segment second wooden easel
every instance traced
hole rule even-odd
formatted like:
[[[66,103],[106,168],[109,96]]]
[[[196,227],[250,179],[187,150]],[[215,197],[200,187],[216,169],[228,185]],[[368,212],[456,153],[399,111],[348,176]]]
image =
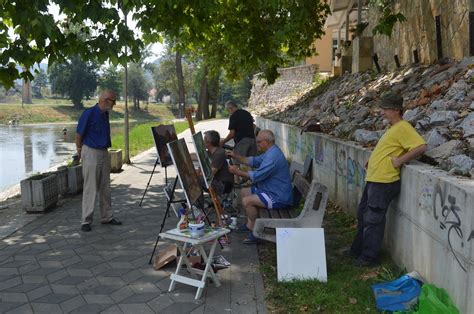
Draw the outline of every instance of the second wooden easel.
[[[220,201],[213,187],[209,183],[209,188],[208,188],[210,196],[216,211],[218,224],[219,226],[223,226],[222,217],[223,213],[223,209],[221,205]],[[190,128],[191,134],[195,135],[194,121],[193,123],[192,114],[192,109],[190,108],[186,108],[185,111],[185,116],[188,122]]]

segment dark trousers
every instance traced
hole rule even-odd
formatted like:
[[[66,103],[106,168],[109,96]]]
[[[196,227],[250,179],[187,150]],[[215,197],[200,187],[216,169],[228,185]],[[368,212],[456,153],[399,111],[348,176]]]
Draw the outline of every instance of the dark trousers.
[[[369,261],[376,259],[380,250],[383,241],[387,210],[390,203],[400,192],[400,180],[392,183],[381,183],[367,182],[363,192],[362,198],[359,204],[357,215],[358,223],[356,236],[351,247],[351,251],[358,256]]]

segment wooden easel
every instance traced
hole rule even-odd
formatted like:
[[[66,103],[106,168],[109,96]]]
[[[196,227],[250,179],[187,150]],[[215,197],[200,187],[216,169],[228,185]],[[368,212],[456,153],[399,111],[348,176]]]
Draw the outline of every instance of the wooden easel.
[[[218,223],[219,226],[223,226],[222,218],[221,217],[223,213],[223,209],[220,203],[220,201],[213,187],[209,184],[209,188],[208,188],[214,207],[216,211]],[[192,118],[192,109],[190,108],[185,108],[185,116],[188,122],[192,136],[193,135],[195,134],[195,130],[194,125]],[[227,235],[225,235],[225,236],[227,240]]]

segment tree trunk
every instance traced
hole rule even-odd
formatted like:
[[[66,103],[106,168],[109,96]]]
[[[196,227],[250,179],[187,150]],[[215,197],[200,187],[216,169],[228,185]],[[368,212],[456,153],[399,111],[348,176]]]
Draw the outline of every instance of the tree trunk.
[[[208,79],[208,70],[207,66],[205,66],[203,75],[201,79],[200,94],[200,105],[203,118],[204,119],[209,119],[209,100]]]
[[[23,81],[22,96],[22,103],[27,104],[32,104],[31,89],[31,83],[28,79]]]
[[[202,111],[201,107],[200,100],[198,100],[198,105],[195,116],[196,121],[201,121],[202,119]]]
[[[212,118],[216,118],[217,104],[217,103],[215,100],[212,104],[211,117]]]
[[[185,101],[185,97],[184,78],[182,68],[182,57],[181,55],[177,50],[176,55],[176,66],[178,85],[178,99],[179,117],[182,118],[184,117]]]

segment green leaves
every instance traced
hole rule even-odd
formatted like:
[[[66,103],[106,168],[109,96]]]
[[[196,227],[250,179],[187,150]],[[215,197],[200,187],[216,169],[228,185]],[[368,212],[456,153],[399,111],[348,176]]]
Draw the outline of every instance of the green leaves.
[[[114,64],[138,61],[145,42],[150,43],[161,41],[163,37],[179,39],[176,49],[206,58],[211,71],[223,67],[229,78],[239,78],[244,73],[261,71],[270,82],[276,78],[276,68],[286,62],[281,49],[287,47],[285,55],[291,58],[301,58],[311,53],[310,44],[323,34],[323,24],[330,10],[325,0],[260,0],[256,1],[244,0],[103,0],[76,1],[70,0],[18,0],[14,2],[0,0],[0,82],[9,87],[20,74],[8,66],[8,62],[30,66],[45,59],[51,62],[63,60],[79,54],[83,60],[95,59],[101,62],[109,60]],[[120,17],[121,10],[130,11],[143,36],[139,39]],[[47,11],[48,5],[59,7],[60,21]],[[6,28],[15,29],[17,36],[9,37]],[[126,55],[124,47],[129,47]]]

